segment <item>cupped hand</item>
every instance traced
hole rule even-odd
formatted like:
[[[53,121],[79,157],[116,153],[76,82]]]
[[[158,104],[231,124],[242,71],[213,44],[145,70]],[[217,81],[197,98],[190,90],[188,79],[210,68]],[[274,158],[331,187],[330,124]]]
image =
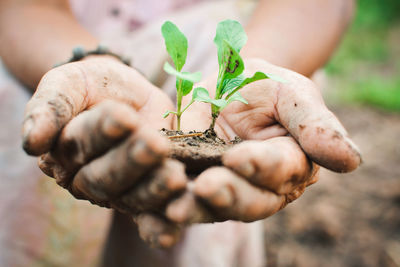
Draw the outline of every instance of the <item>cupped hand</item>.
[[[255,82],[243,88],[240,92],[249,104],[234,102],[223,110],[217,120],[215,129],[218,135],[227,140],[232,140],[236,135],[245,140],[223,154],[223,166],[207,169],[194,180],[186,194],[169,205],[166,212],[168,217],[172,220],[183,223],[223,221],[232,219],[249,222],[265,218],[275,213],[300,196],[307,186],[317,181],[319,165],[337,172],[346,172],[354,170],[362,161],[357,148],[349,138],[345,130],[338,120],[326,107],[318,89],[313,82],[301,75],[273,65],[259,59],[245,60],[246,76],[250,76],[257,71],[278,75],[289,82],[282,83],[267,79]],[[194,103],[182,117],[183,130],[204,130],[209,127],[211,120],[210,104]],[[216,77],[205,81],[201,86],[207,88],[212,96],[215,89]]]
[[[97,205],[111,207],[121,211],[136,215],[136,219],[143,237],[152,235],[152,240],[147,240],[155,245],[171,246],[179,234],[178,228],[153,212],[163,207],[169,198],[186,187],[186,177],[183,165],[175,160],[167,159],[168,151],[168,141],[157,132],[161,128],[172,128],[172,118],[163,119],[162,114],[168,109],[172,109],[173,105],[167,96],[133,69],[108,56],[95,56],[79,62],[63,65],[48,72],[42,79],[34,95],[27,105],[23,127],[23,147],[28,154],[39,156],[39,167],[48,175],[55,178],[58,184],[68,189],[76,198],[89,200]],[[158,225],[159,233],[155,231],[147,233],[148,221],[152,221],[154,225]],[[169,229],[168,234],[162,234],[162,229]]]

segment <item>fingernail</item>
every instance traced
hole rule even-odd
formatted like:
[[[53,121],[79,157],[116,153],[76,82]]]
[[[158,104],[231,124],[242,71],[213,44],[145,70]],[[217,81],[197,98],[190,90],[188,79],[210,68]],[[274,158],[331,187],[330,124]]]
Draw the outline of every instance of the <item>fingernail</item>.
[[[63,167],[57,164],[55,164],[52,168],[54,178],[56,179],[56,183],[61,186],[67,189],[70,184],[72,177],[72,175],[67,172]]]
[[[24,136],[28,134],[29,134],[32,129],[34,125],[34,119],[31,117],[29,117],[24,121],[23,126],[23,132]]]
[[[54,178],[54,175],[53,168],[55,164],[55,162],[51,160],[47,153],[46,155],[42,155],[38,160],[38,165],[41,170],[48,176],[52,178]]]
[[[161,234],[160,236],[159,234],[158,241],[159,245],[163,248],[170,248],[173,244],[174,246],[175,241],[174,237],[168,234]]]
[[[29,136],[34,126],[34,121],[32,117],[27,117],[29,118],[24,121],[22,130],[23,146],[24,150],[29,151],[29,145],[30,147],[29,140]]]
[[[103,123],[102,128],[102,132],[103,132],[105,136],[116,139],[116,138],[120,138],[126,136],[129,132],[129,130],[123,125],[119,123],[114,119],[109,117],[106,117]]]
[[[187,207],[184,207],[179,199],[175,201],[174,201],[169,205],[168,206],[166,210],[166,214],[167,218],[174,222],[179,223],[183,223],[187,221],[189,216],[189,214],[186,208]]]
[[[174,192],[181,191],[186,188],[187,180],[187,179],[183,171],[178,170],[174,171],[172,170],[167,174],[165,176],[163,187],[167,190]]]
[[[361,160],[362,160],[361,158],[361,154],[360,150],[356,144],[349,138],[346,138],[346,140],[349,144],[354,153],[358,155],[358,157],[359,155]]]
[[[186,192],[180,197],[172,201],[171,201],[166,210],[166,214],[167,218],[174,222],[179,223],[185,223],[189,221],[192,216],[193,218],[193,213],[196,209],[196,202],[195,197],[192,193]]]
[[[209,200],[213,205],[220,208],[229,207],[233,205],[234,200],[232,192],[227,186],[224,186],[218,190]]]
[[[131,149],[129,155],[131,159],[135,162],[145,165],[149,165],[154,163],[157,160],[154,154],[149,149],[147,145],[144,141],[140,140],[137,140]]]
[[[241,164],[236,168],[236,172],[237,172],[241,175],[245,177],[250,178],[254,176],[256,171],[254,166],[253,164],[249,162],[246,162]]]

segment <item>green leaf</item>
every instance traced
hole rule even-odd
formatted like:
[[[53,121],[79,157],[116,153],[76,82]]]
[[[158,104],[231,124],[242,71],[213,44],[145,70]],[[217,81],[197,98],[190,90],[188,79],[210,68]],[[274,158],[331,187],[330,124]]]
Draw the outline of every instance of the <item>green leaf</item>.
[[[211,103],[218,107],[219,107],[220,110],[225,107],[228,103],[228,101],[224,99],[212,99],[212,102]]]
[[[180,72],[175,69],[167,62],[164,65],[164,70],[168,73],[175,76],[180,79],[189,81],[193,83],[195,83],[201,80],[201,73],[199,72],[192,73],[184,72]]]
[[[237,90],[241,89],[242,88],[248,84],[249,84],[256,81],[264,79],[268,79],[269,77],[269,76],[262,72],[256,72],[253,76],[245,79],[243,81],[237,88]]]
[[[227,100],[221,99],[212,99],[209,95],[209,94],[208,90],[202,87],[198,87],[193,90],[193,94],[192,99],[196,101],[201,102],[210,103],[218,107],[221,107],[226,106],[227,102]]]
[[[245,79],[243,81],[240,85],[235,88],[229,90],[225,90],[225,94],[226,92],[228,94],[226,98],[227,99],[231,99],[229,98],[233,96],[233,94],[245,86],[253,82],[260,80],[267,79],[271,79],[276,81],[285,83],[287,81],[283,79],[276,75],[268,74],[266,74],[262,72],[256,72],[253,76]]]
[[[238,92],[237,92],[233,94],[230,98],[226,100],[225,98],[224,102],[225,100],[225,103],[222,107],[221,105],[219,111],[222,111],[226,106],[235,101],[237,101],[241,102],[245,104],[248,104],[247,100],[243,98],[241,94]]]
[[[241,96],[243,95],[240,94],[240,92],[236,92],[229,98],[228,103],[229,104],[233,102],[233,101],[237,101],[241,102],[245,104],[248,104],[247,100]]]
[[[241,57],[237,51],[226,41],[225,40],[223,41],[224,45],[224,61],[225,73],[223,77],[223,79],[231,79],[235,78],[241,74],[243,72],[244,68],[244,63]]]
[[[188,80],[182,80],[178,78],[176,81],[176,88],[179,88],[179,82],[182,81],[182,95],[185,96],[191,92],[193,87],[194,83]],[[185,72],[181,72],[184,74],[189,74],[191,73]]]
[[[284,83],[288,83],[288,81],[277,75],[268,73],[269,74],[265,74],[267,75],[269,79],[279,82]]]
[[[193,92],[192,99],[196,101],[202,102],[211,103],[212,100],[210,96],[208,90],[202,87],[198,87],[193,90]]]
[[[227,92],[231,91],[240,85],[244,80],[245,79],[243,75],[240,75],[235,78],[231,79],[225,79],[223,82],[222,90],[221,95],[225,94]]]
[[[184,65],[187,57],[188,42],[184,34],[178,29],[176,25],[169,21],[168,21],[163,24],[161,29],[165,42],[166,48],[173,61],[175,66],[178,71],[180,71]]]
[[[224,40],[228,42],[237,52],[240,52],[241,48],[246,44],[247,40],[247,36],[242,26],[239,22],[232,20],[224,20],[217,25],[216,34],[213,42],[217,45],[218,51],[218,56],[219,66],[223,65],[224,47]]]

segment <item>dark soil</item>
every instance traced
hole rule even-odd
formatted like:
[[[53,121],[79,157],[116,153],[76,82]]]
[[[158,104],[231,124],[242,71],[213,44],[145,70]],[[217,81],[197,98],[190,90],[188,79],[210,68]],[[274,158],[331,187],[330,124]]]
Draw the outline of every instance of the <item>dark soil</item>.
[[[354,172],[347,174],[338,174],[322,169],[320,181],[307,189],[303,196],[275,215],[267,219],[265,224],[266,244],[268,267],[281,266],[302,266],[306,267],[321,266],[327,267],[336,266],[340,267],[355,266],[373,266],[390,267],[400,266],[400,122],[400,114],[391,114],[368,108],[357,108],[337,107],[332,109],[348,130],[352,138],[359,146],[362,152],[364,162],[360,168]]]
[[[170,139],[172,148],[171,149],[170,157],[178,160],[182,162],[186,165],[186,172],[189,174],[195,175],[212,166],[222,165],[222,154],[240,140],[236,139],[228,143],[216,136],[215,132],[210,131],[200,132],[192,131],[188,133],[184,133],[181,131],[174,131],[163,129],[160,131]]]

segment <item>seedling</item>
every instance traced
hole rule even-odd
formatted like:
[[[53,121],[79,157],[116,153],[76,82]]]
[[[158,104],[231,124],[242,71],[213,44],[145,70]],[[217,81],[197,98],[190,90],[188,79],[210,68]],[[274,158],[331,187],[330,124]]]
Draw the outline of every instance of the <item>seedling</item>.
[[[162,117],[166,118],[171,113],[176,115],[177,119],[177,130],[180,131],[180,122],[182,113],[194,102],[192,102],[187,105],[182,109],[182,98],[191,92],[193,88],[193,84],[201,80],[201,72],[191,73],[187,72],[183,72],[182,69],[186,61],[188,45],[188,42],[184,34],[178,29],[176,25],[169,21],[168,21],[163,24],[162,29],[162,34],[164,38],[167,51],[171,58],[175,66],[175,68],[167,62],[164,65],[164,70],[168,73],[172,75],[176,76],[176,82],[177,96],[176,94],[177,110],[173,111],[167,110]]]
[[[256,72],[253,76],[246,78],[242,75],[244,68],[244,63],[239,53],[241,49],[247,41],[247,36],[242,26],[239,22],[231,20],[225,20],[218,24],[214,41],[217,46],[218,53],[219,70],[214,100],[209,95],[209,91],[201,87],[194,89],[192,101],[198,101],[212,104],[211,105],[212,122],[210,126],[210,130],[214,130],[216,120],[220,113],[226,106],[235,101],[238,101],[248,105],[248,103],[241,95],[239,91],[241,89],[246,85],[259,80],[266,79],[272,79],[281,82],[287,82],[276,75],[268,74],[261,72]]]
[[[219,69],[215,94],[214,99],[210,97],[208,90],[202,87],[198,87],[193,90],[192,99],[183,109],[181,107],[182,97],[190,93],[193,88],[193,84],[201,79],[201,73],[198,72],[194,73],[182,72],[181,70],[186,60],[188,46],[186,37],[179,30],[174,24],[168,21],[162,26],[162,33],[165,40],[166,48],[174,63],[174,69],[167,61],[164,66],[164,70],[168,73],[177,77],[176,83],[177,93],[177,111],[168,111],[164,114],[164,118],[171,114],[177,115],[177,130],[180,130],[180,119],[183,112],[192,104],[196,101],[210,103],[211,107],[212,121],[209,129],[214,132],[215,123],[221,111],[232,102],[237,101],[248,104],[239,91],[246,85],[259,80],[266,79],[272,79],[281,82],[287,82],[275,75],[256,72],[253,76],[245,78],[242,74],[244,70],[244,63],[239,53],[247,41],[247,36],[242,26],[239,22],[231,20],[225,20],[218,24],[214,41],[217,46]]]

